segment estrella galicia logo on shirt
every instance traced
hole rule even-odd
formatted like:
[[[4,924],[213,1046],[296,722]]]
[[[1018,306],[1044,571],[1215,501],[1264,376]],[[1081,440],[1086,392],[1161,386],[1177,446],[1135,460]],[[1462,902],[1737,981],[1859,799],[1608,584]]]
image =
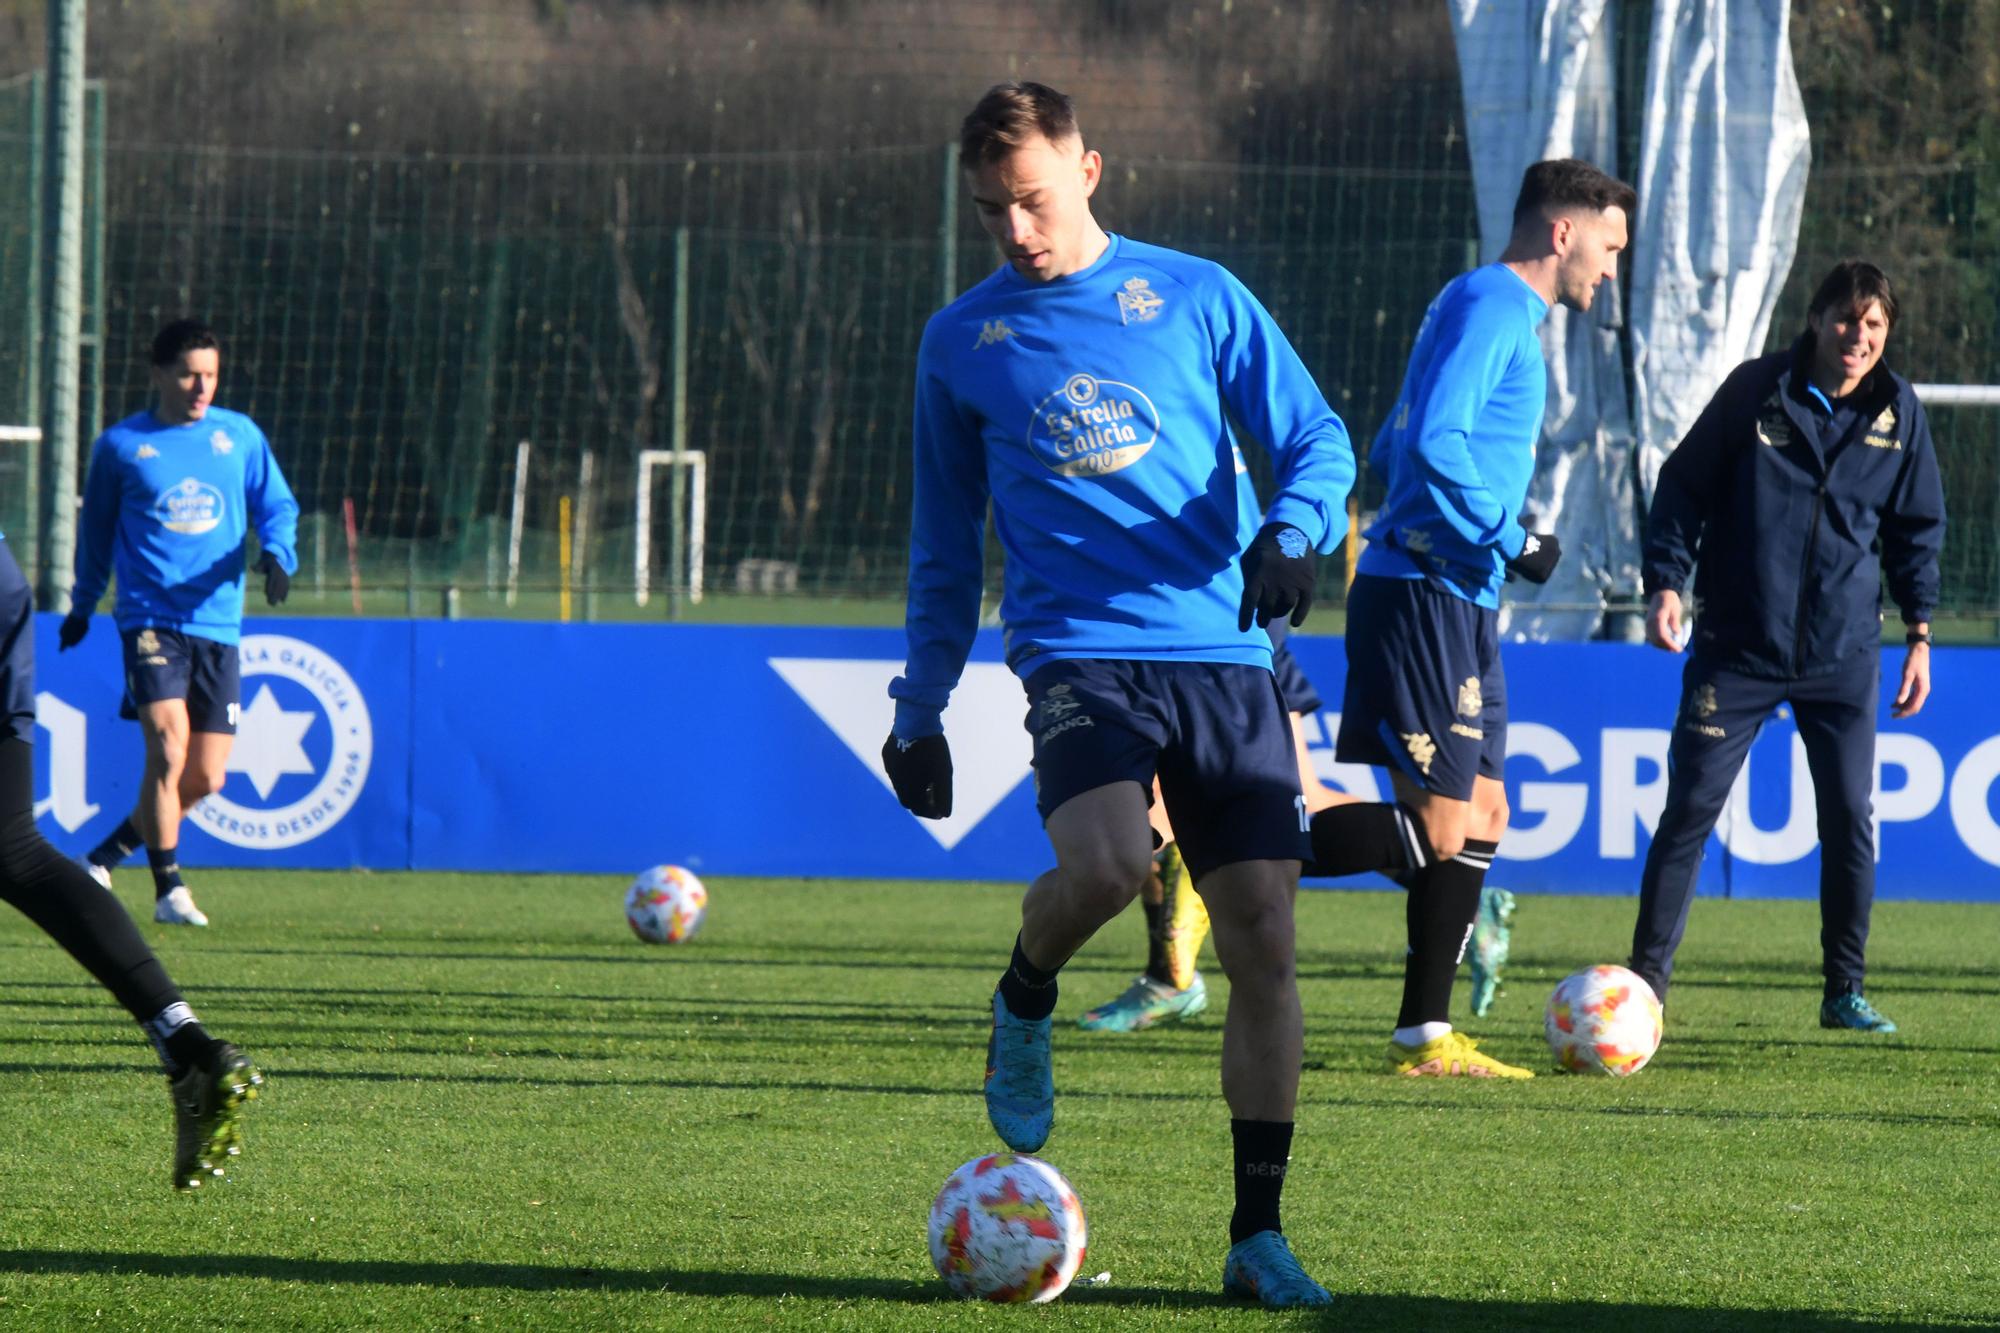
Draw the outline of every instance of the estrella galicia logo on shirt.
[[[365,699],[347,669],[315,645],[285,635],[245,635],[240,644],[242,691],[249,701],[240,711],[238,733],[228,761],[226,785],[190,811],[207,833],[226,843],[255,850],[277,850],[309,842],[340,822],[352,809],[365,786],[372,759],[372,724]]]
[[[1157,440],[1160,426],[1158,412],[1146,394],[1134,386],[1081,373],[1070,376],[1061,389],[1037,404],[1028,432],[1029,449],[1052,471],[1065,476],[1100,476],[1122,470],[1140,459]]]
[[[207,534],[221,524],[225,511],[225,501],[220,489],[189,476],[161,493],[155,500],[154,514],[160,523],[170,531],[186,535]]]

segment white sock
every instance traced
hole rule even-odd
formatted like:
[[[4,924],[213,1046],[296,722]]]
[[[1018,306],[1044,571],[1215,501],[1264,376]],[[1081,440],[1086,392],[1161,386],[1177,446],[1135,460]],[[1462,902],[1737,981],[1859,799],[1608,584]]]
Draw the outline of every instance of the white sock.
[[[1429,1021],[1415,1025],[1396,1028],[1393,1033],[1393,1041],[1406,1047],[1414,1048],[1444,1035],[1452,1031],[1452,1025],[1447,1021]]]

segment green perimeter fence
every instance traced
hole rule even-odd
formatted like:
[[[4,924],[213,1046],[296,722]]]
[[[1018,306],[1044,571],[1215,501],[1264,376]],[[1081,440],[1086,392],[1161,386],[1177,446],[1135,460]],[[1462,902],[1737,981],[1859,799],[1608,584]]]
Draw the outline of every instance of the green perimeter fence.
[[[86,426],[145,407],[144,346],[159,323],[192,310],[213,321],[226,342],[221,400],[264,424],[303,506],[301,597],[324,611],[561,614],[604,616],[734,615],[786,619],[760,602],[797,602],[800,615],[874,618],[901,593],[907,556],[911,372],[924,319],[993,266],[943,143],[702,152],[423,152],[178,144],[171,116],[120,103],[119,84],[92,97],[86,288]],[[1202,157],[1113,153],[1096,206],[1109,227],[1223,261],[1267,303],[1364,447],[1395,395],[1410,339],[1436,287],[1476,258],[1475,212],[1454,84],[1434,76],[1384,88],[1337,136],[1275,132]],[[1863,104],[1853,94],[1943,55],[1897,28],[1843,29],[1824,17],[1799,20],[1800,75],[1813,117],[1816,153],[1799,253],[1771,337],[1778,345],[1799,326],[1812,281],[1843,254],[1879,254],[1902,281],[1906,317],[1891,358],[1917,380],[2000,383],[2000,151],[1992,119],[1927,117],[1920,85]],[[0,84],[0,425],[35,419],[39,80],[30,74]],[[1951,505],[1943,604],[1953,623],[1987,636],[2000,614],[2000,408],[1938,407],[1932,413]],[[0,443],[0,525],[32,528],[30,449]],[[1860,68],[1813,52],[1867,42],[1885,64]]]

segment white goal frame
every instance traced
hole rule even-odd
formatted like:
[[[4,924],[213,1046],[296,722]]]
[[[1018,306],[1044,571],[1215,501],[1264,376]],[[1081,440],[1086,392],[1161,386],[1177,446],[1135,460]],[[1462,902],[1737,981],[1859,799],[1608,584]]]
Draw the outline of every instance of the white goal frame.
[[[25,471],[28,480],[31,484],[35,480],[39,459],[39,447],[43,439],[43,432],[39,427],[19,425],[0,425],[0,446],[19,444],[27,446],[27,455]],[[25,497],[29,506],[27,511],[30,531],[34,526],[36,496]]]
[[[1919,384],[1911,385],[1920,402],[1927,406],[2000,406],[2000,385],[1956,384]]]
[[[635,603],[640,606],[648,605],[651,593],[651,549],[653,471],[655,467],[687,467],[689,475],[688,500],[689,505],[686,584],[690,600],[698,605],[703,599],[707,497],[705,451],[648,449],[639,451],[636,493],[634,571]]]

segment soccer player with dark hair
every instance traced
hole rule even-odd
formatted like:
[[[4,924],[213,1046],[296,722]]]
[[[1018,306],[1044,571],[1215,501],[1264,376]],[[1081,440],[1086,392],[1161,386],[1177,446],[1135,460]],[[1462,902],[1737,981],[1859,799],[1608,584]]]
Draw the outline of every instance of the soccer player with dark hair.
[[[1862,993],[1877,852],[1872,812],[1883,578],[1906,626],[1907,651],[1891,714],[1898,719],[1918,713],[1930,693],[1930,620],[1936,602],[1945,515],[1940,474],[1924,411],[1910,383],[1881,362],[1900,310],[1888,277],[1874,264],[1850,259],[1833,267],[1811,299],[1806,329],[1789,349],[1745,362],[1729,375],[1661,469],[1649,516],[1642,570],[1649,601],[1647,641],[1672,653],[1684,648],[1682,593],[1693,570],[1699,605],[1670,749],[1668,795],[1645,862],[1631,964],[1663,1000],[1692,902],[1705,844],[1754,739],[1775,707],[1790,705],[1813,780],[1821,855],[1822,1027],[1888,1034],[1897,1029]]]
[[[208,1035],[115,897],[102,891],[82,869],[54,849],[35,827],[33,740],[34,722],[32,593],[4,538],[0,538],[0,743],[0,897],[27,916],[104,985],[140,1025],[155,1048],[167,1075],[177,1124],[172,1176],[175,1188],[194,1188],[223,1174],[228,1158],[241,1151],[241,1110],[263,1080],[236,1047]]]
[[[1273,1306],[1324,1305],[1330,1298],[1294,1258],[1279,1220],[1302,1057],[1303,1028],[1294,968],[1293,896],[1309,842],[1291,735],[1263,624],[1310,608],[1321,553],[1342,536],[1354,462],[1346,432],[1283,334],[1241,283],[1216,264],[1104,232],[1090,212],[1103,161],[1080,137],[1070,99],[1040,84],[1018,82],[990,89],[963,123],[959,156],[980,218],[1006,263],[928,322],[918,355],[907,669],[890,687],[897,707],[883,759],[900,801],[922,817],[951,812],[951,762],[940,719],[973,642],[982,585],[983,533],[989,499],[1004,553],[1006,658],[1026,686],[1038,803],[1057,863],[1028,889],[1012,957],[992,998],[986,1098],[989,1119],[1011,1150],[1033,1152],[1049,1137],[1055,1112],[1050,1041],[1059,972],[1074,952],[1136,895],[1150,870],[1149,794],[1157,775],[1187,864],[1206,901],[1231,991],[1223,1033],[1222,1086],[1232,1119],[1236,1188],[1223,1290]],[[1229,418],[1272,452],[1278,491],[1260,514]]]
[[[110,887],[109,871],[144,843],[155,881],[155,921],[204,927],[208,922],[181,879],[177,852],[183,812],[222,786],[240,711],[239,645],[243,610],[245,534],[254,519],[261,546],[265,597],[273,606],[285,600],[296,564],[297,505],[262,430],[248,416],[212,405],[220,370],[220,342],[206,325],[184,318],[161,328],[151,347],[155,405],[108,428],[93,447],[80,520],[70,612],[60,628],[61,650],[82,641],[112,573],[117,577],[116,621],[123,639],[127,700],[144,732],[146,759],[138,809],[88,855],[87,866],[100,884]]]
[[[1541,429],[1547,374],[1537,329],[1554,303],[1587,312],[1600,282],[1614,280],[1636,196],[1629,187],[1581,161],[1536,162],[1524,173],[1508,245],[1497,261],[1451,280],[1432,302],[1415,339],[1401,393],[1370,454],[1388,486],[1348,596],[1346,695],[1336,749],[1339,760],[1388,767],[1397,801],[1341,805],[1313,817],[1314,873],[1392,872],[1406,882],[1408,947],[1402,1000],[1388,1051],[1388,1068],[1398,1074],[1532,1077],[1480,1051],[1448,1021],[1451,987],[1480,907],[1483,882],[1509,818],[1504,787],[1506,701],[1497,625],[1500,587],[1506,576],[1546,582],[1561,553],[1555,535],[1529,533],[1520,522]]]

